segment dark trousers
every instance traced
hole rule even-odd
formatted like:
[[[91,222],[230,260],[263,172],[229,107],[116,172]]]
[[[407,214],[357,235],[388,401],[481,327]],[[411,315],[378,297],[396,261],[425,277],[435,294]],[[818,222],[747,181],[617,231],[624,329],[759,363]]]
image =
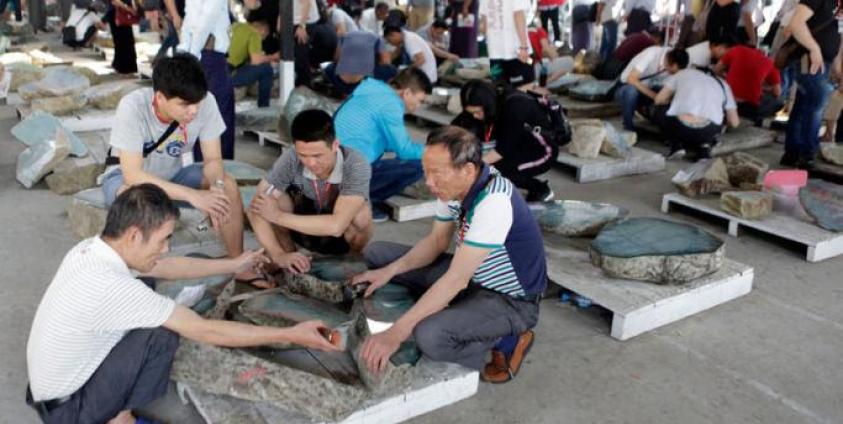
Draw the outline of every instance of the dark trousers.
[[[617,46],[618,26],[618,22],[614,20],[611,20],[603,23],[603,29],[600,50],[600,57],[602,62],[608,61],[612,56],[612,54]]]
[[[529,191],[527,197],[530,198],[534,195],[539,195],[546,192],[548,188],[547,182],[537,179],[536,177],[548,171],[558,154],[558,150],[554,149],[556,151],[551,154],[551,158],[545,162],[537,166],[527,168],[522,170],[518,169],[522,164],[505,157],[492,165],[501,173],[501,174],[512,182],[516,187]]]
[[[479,370],[483,368],[488,352],[503,339],[513,337],[535,326],[538,320],[539,308],[538,303],[519,300],[493,291],[471,285],[465,289],[443,310],[427,317],[417,324],[413,332],[414,339],[421,352],[432,360],[458,363],[469,368]],[[406,286],[416,296],[420,296],[436,282],[449,269],[453,256],[449,254],[441,254],[431,265],[395,276],[391,282]],[[370,244],[363,252],[369,268],[380,268],[398,259],[410,250],[411,246],[395,243],[378,241]]]
[[[819,146],[819,129],[821,124],[823,111],[832,89],[828,79],[828,71],[831,63],[825,63],[824,70],[813,75],[806,72],[797,74],[795,80],[797,87],[795,102],[791,111],[786,130],[785,149],[785,154],[791,157],[806,160],[811,160],[815,159]]]
[[[630,13],[627,22],[627,27],[625,33],[626,36],[646,30],[652,25],[651,16],[651,12],[641,8],[634,8]]]
[[[549,21],[553,28],[553,41],[560,41],[562,37],[562,33],[560,29],[559,20],[559,6],[554,8],[540,11],[540,18],[542,27],[546,30],[550,30]]]
[[[326,77],[332,84],[335,94],[341,97],[349,96],[359,84],[349,84],[342,80],[336,72],[337,63],[331,63],[325,68],[324,72]],[[397,68],[392,65],[375,65],[372,77],[382,81],[387,82],[397,74]]]
[[[159,50],[156,55],[156,58],[167,55],[168,50],[174,49],[178,46],[179,42],[178,32],[176,30],[170,18],[166,20],[167,31],[166,35],[161,44]]]
[[[96,27],[92,25],[85,32],[81,41],[74,40],[66,44],[70,47],[78,48],[85,47],[88,43],[94,36],[96,33]]]
[[[272,65],[268,63],[262,63],[258,65],[245,64],[239,67],[234,70],[231,80],[234,87],[250,86],[256,82],[258,83],[258,107],[267,107],[269,106],[274,76]]]
[[[137,64],[137,57],[135,47],[135,41],[132,28],[131,26],[120,26],[116,25],[113,8],[106,16],[112,36],[114,44],[114,57],[112,63],[112,67],[117,73],[126,74],[136,73],[138,71]]]
[[[698,153],[704,146],[713,147],[716,143],[716,139],[722,130],[722,125],[711,123],[705,126],[699,127],[694,127],[687,125],[681,120],[674,116],[666,116],[666,107],[656,108],[652,120],[660,129],[662,133],[669,137],[672,151],[681,148],[691,152]]]
[[[294,40],[294,57],[295,85],[296,86],[304,85],[309,87],[311,84],[311,74],[310,47],[309,43],[300,43],[295,37],[295,27],[290,35]],[[309,38],[313,36],[313,29],[314,25],[309,24],[305,27]]]
[[[43,404],[32,403],[31,395],[27,389],[27,403],[34,408],[45,423],[103,423],[113,418],[121,411],[141,407],[164,395],[167,390],[172,363],[179,339],[177,334],[162,327],[151,329],[138,329],[128,332],[106,357],[100,366],[83,386],[69,397],[70,399],[51,409],[45,408]]]
[[[784,105],[783,101],[769,94],[764,93],[758,105],[747,102],[737,102],[737,109],[740,116],[753,120],[756,125],[760,125],[762,120],[768,117],[775,115]]]
[[[622,114],[623,129],[629,131],[635,131],[634,120],[635,113],[638,108],[651,104],[652,100],[645,96],[641,95],[637,88],[628,84],[623,84],[615,91],[615,99],[619,104]]]
[[[370,200],[373,205],[380,205],[389,198],[402,192],[406,187],[411,185],[423,177],[424,173],[421,164],[420,160],[380,159],[371,164],[372,174],[370,185]]]
[[[740,18],[740,5],[737,1],[725,6],[720,6],[714,2],[707,17],[706,24],[706,40],[715,40],[722,39],[726,37],[733,37],[736,31],[738,21]]]
[[[501,59],[491,59],[490,62],[492,79],[496,81],[502,81],[516,87],[535,81],[535,72],[533,66],[516,59],[505,60]]]
[[[13,5],[14,9],[15,20],[18,22],[22,21],[22,14],[20,0],[0,0],[0,12],[4,12],[6,9],[8,3],[11,3]]]
[[[229,74],[226,54],[210,50],[203,50],[201,56],[200,63],[204,71],[208,84],[209,90],[214,96],[226,128],[221,137],[221,150],[223,159],[234,159],[235,142],[234,138],[235,122],[235,105],[234,88]],[[203,159],[200,143],[194,143],[194,160],[200,163]]]

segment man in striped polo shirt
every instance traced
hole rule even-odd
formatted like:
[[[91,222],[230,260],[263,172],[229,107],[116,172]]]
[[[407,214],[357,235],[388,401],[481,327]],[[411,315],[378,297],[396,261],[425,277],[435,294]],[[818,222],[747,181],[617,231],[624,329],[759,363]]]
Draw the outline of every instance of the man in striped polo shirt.
[[[251,346],[287,342],[329,351],[338,351],[318,332],[325,325],[317,321],[309,321],[290,328],[261,327],[228,321],[206,320],[190,309],[155,292],[136,276],[139,272],[153,278],[192,279],[218,274],[230,274],[256,268],[266,262],[262,251],[246,252],[235,258],[207,259],[161,256],[166,253],[179,212],[165,192],[157,185],[146,183],[127,188],[111,206],[102,235],[81,241],[66,255],[37,309],[27,345],[27,364],[30,384],[25,398],[45,423],[135,423],[131,410],[145,405],[166,393],[173,358],[181,336],[200,342],[229,347]]]
[[[355,277],[352,284],[370,283],[366,296],[390,282],[404,285],[420,297],[416,304],[387,330],[372,336],[364,343],[362,354],[371,369],[381,371],[400,343],[412,335],[422,353],[433,360],[453,362],[478,370],[485,381],[500,383],[508,381],[517,374],[534,337],[531,328],[537,324],[539,308],[538,303],[547,284],[546,263],[541,232],[526,203],[511,182],[483,162],[480,144],[473,135],[461,128],[450,126],[432,132],[428,138],[422,160],[427,184],[438,199],[438,210],[431,232],[413,247],[387,242],[373,242],[363,252],[371,270]],[[458,245],[453,255],[446,253],[453,237]],[[486,365],[486,358],[491,348],[493,360]]]

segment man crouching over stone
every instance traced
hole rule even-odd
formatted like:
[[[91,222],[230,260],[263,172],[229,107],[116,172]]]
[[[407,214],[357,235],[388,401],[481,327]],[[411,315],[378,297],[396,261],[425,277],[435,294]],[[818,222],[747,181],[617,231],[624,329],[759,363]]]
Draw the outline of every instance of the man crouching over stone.
[[[331,255],[362,251],[372,236],[372,213],[368,200],[371,169],[367,160],[354,149],[340,145],[335,135],[333,120],[329,114],[321,110],[312,109],[303,111],[294,118],[290,127],[295,149],[287,149],[276,161],[265,180],[260,182],[248,212],[250,222],[257,238],[276,266],[295,272],[307,272],[310,268],[309,258],[297,252],[295,243],[313,252]]]
[[[37,309],[27,345],[27,364],[31,388],[27,388],[27,401],[46,423],[133,423],[132,409],[140,407],[163,395],[167,388],[171,366],[180,336],[201,342],[223,346],[236,347],[288,342],[328,351],[338,351],[318,331],[325,325],[314,320],[288,328],[261,327],[234,322],[203,319],[193,311],[155,292],[135,276],[138,272],[154,278],[189,279],[244,271],[260,267],[266,259],[261,251],[250,251],[233,258],[215,260],[180,257],[161,257],[168,251],[169,243],[179,212],[162,188],[151,184],[141,184],[128,189],[118,196],[108,213],[106,225],[101,235],[81,241],[65,257]]]
[[[153,71],[152,88],[140,88],[123,97],[117,108],[111,133],[111,154],[106,163],[108,167],[104,175],[102,184],[106,205],[110,205],[119,193],[134,184],[153,183],[162,188],[172,199],[188,203],[208,216],[211,224],[220,236],[230,258],[238,257],[243,251],[243,207],[236,181],[225,173],[222,159],[220,137],[226,128],[213,94],[209,93],[204,71],[196,58],[189,54],[177,54],[172,57],[164,57],[156,61]],[[234,276],[239,280],[250,282],[257,287],[266,288],[273,284],[251,271]],[[193,163],[194,144],[198,140],[205,163]]]
[[[530,329],[536,325],[539,313],[538,303],[547,284],[546,263],[541,233],[524,200],[511,182],[483,162],[480,144],[475,137],[463,129],[452,126],[433,131],[428,138],[422,160],[427,185],[438,200],[436,216],[430,233],[413,247],[387,242],[374,242],[363,252],[371,270],[353,278],[352,284],[370,283],[366,296],[390,282],[404,285],[421,296],[415,305],[387,330],[369,337],[362,347],[362,356],[372,370],[382,370],[400,344],[412,334],[421,352],[432,360],[453,362],[478,370],[485,381],[501,383],[511,380],[518,372],[535,336]],[[446,253],[456,232],[456,249],[453,255]],[[484,366],[490,348],[493,360]]]

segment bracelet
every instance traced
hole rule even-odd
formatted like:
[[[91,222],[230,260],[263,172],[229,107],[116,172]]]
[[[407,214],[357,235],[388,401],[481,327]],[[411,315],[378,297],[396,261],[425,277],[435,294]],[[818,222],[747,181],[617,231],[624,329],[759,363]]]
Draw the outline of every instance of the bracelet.
[[[517,49],[522,50],[529,50],[529,48],[525,46],[521,46]]]

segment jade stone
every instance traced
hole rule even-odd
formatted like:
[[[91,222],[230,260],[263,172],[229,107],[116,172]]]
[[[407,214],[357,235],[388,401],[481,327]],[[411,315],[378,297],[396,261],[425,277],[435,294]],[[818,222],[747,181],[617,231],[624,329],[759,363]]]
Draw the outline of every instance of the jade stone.
[[[601,268],[604,272],[613,277],[648,281],[661,284],[681,284],[717,271],[722,265],[724,254],[724,245],[723,241],[700,229],[691,225],[655,218],[627,218],[605,227],[592,242],[589,251],[592,264]]]
[[[537,216],[540,225],[543,231],[558,234],[565,236],[580,237],[595,236],[605,225],[624,217],[629,213],[626,209],[608,203],[597,203],[569,200],[542,203],[534,208],[534,212]]]
[[[606,100],[609,91],[616,81],[611,80],[586,80],[577,84],[573,87],[569,89],[568,95],[573,98],[588,101],[601,101]]]
[[[810,179],[805,187],[800,188],[799,193],[799,199],[807,214],[814,218],[819,226],[827,230],[837,232],[843,231],[843,186],[825,181],[814,179]]]
[[[398,284],[389,284],[377,290],[368,298],[362,300],[363,313],[367,319],[384,323],[394,323],[414,305],[415,301],[408,289]],[[408,340],[401,344],[398,351],[390,358],[393,365],[400,365],[404,364],[415,365],[420,358],[421,354],[414,341]]]
[[[28,117],[19,123],[12,127],[11,132],[13,136],[26,145],[29,146],[56,138],[57,133],[61,133],[67,138],[70,143],[70,154],[77,157],[83,157],[88,154],[88,147],[75,134],[64,127],[58,119],[48,113],[41,111],[34,111]]]
[[[305,297],[291,294],[269,294],[250,299],[242,303],[239,307],[239,312],[256,324],[282,327],[291,326],[308,320],[320,320],[330,327],[335,327],[352,319],[349,315],[328,303]]]
[[[63,160],[69,155],[69,145],[67,141],[59,137],[58,139],[36,144],[26,149],[18,156],[16,178],[25,188],[31,188]]]

